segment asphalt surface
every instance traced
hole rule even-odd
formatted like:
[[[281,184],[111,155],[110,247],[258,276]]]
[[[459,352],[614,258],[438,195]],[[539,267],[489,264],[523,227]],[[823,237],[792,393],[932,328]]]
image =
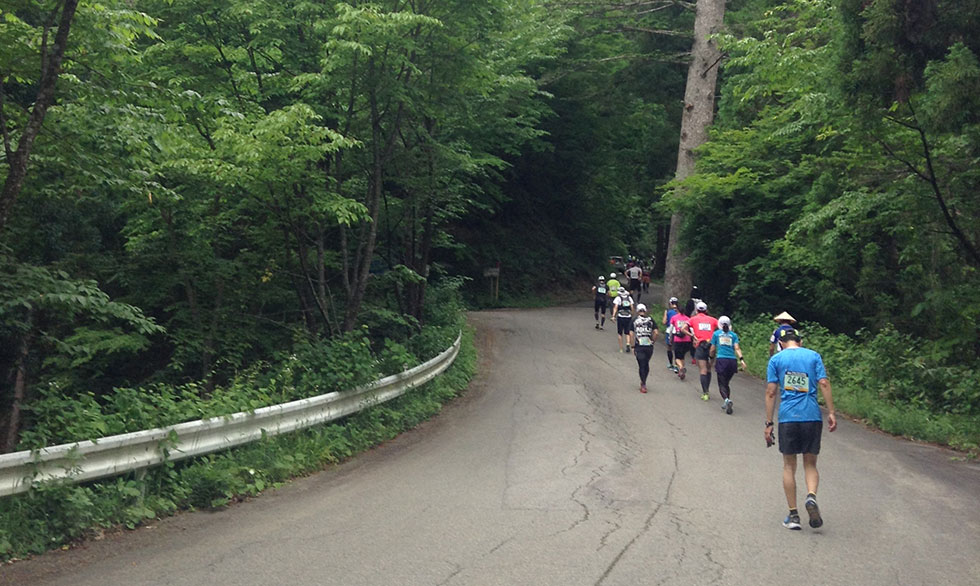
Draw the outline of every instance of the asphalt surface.
[[[802,531],[788,531],[779,524],[786,512],[781,485],[781,457],[763,442],[763,382],[739,373],[733,382],[734,415],[724,415],[714,380],[710,402],[701,402],[696,368],[684,383],[667,370],[662,344],[655,348],[648,394],[639,394],[634,356],[618,353],[614,330],[594,331],[590,303],[572,307],[473,313],[482,365],[468,393],[432,421],[356,459],[221,511],[183,514],[150,525],[0,568],[0,584],[61,585],[446,585],[829,584],[980,585],[980,466],[945,450],[889,437],[842,419],[837,433],[824,434],[819,497],[826,525]]]

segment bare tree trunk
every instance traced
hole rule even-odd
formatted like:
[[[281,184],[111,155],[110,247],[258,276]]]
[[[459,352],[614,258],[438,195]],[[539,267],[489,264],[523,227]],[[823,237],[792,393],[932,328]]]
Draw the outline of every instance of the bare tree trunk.
[[[61,15],[53,46],[49,49],[46,43],[47,38],[47,28],[44,33],[41,49],[41,75],[33,107],[27,123],[22,132],[16,151],[11,153],[6,142],[4,147],[8,150],[5,154],[9,165],[9,170],[0,195],[0,233],[2,233],[26,177],[28,164],[34,142],[41,129],[47,111],[54,102],[57,79],[60,73],[70,29],[78,4],[78,0],[65,0],[61,10]],[[3,133],[6,137],[6,126]]]
[[[0,448],[0,453],[8,453],[14,450],[19,436],[21,407],[26,397],[28,361],[32,334],[32,316],[28,315],[28,329],[24,334],[21,340],[21,345],[16,362],[16,372],[10,411],[6,421],[7,426],[2,440],[3,444]]]
[[[716,43],[707,37],[720,31],[723,24],[725,9],[725,0],[697,0],[691,63],[688,72],[677,165],[675,179],[682,180],[693,172],[695,164],[694,150],[707,141],[708,129],[713,122],[715,93],[718,69],[721,55]],[[665,269],[664,297],[676,296],[682,298],[687,296],[693,283],[692,269],[686,264],[689,253],[679,242],[684,217],[676,212],[671,218]]]

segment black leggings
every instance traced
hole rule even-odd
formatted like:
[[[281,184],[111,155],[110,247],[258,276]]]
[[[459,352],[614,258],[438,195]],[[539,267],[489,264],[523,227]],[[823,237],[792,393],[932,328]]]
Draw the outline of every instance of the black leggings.
[[[649,363],[652,357],[653,351],[653,346],[634,346],[634,354],[638,363],[640,380],[642,385],[645,385],[649,372]]]
[[[723,399],[730,399],[730,388],[729,383],[737,371],[737,360],[728,358],[717,358],[715,365],[715,369],[718,375],[718,379],[719,391]]]

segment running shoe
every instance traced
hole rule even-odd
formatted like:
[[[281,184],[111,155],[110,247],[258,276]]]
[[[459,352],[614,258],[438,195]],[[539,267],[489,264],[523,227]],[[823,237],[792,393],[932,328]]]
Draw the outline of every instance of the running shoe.
[[[627,346],[625,350],[625,351],[628,355],[631,351],[629,346]]]
[[[595,324],[595,329],[598,330],[599,330],[600,327],[598,323]]]
[[[599,329],[601,331],[605,330],[604,329],[604,326],[599,326],[598,330]]]
[[[707,393],[703,393],[701,396],[702,401],[708,401],[709,399],[709,394]]]
[[[672,365],[672,370],[675,374],[678,373],[679,369],[675,364],[673,367]]]
[[[801,530],[800,519],[799,514],[795,515],[787,515],[787,516],[782,523],[785,528],[792,530]]]
[[[681,368],[678,373],[677,373],[680,380],[682,381],[685,379],[686,373],[686,368]]]
[[[810,497],[808,496],[805,502],[805,507],[809,516],[809,525],[813,528],[818,528],[822,526],[823,522],[817,503],[814,497]]]
[[[726,410],[728,400],[726,398],[721,405],[720,407],[722,411]]]
[[[731,415],[733,412],[733,403],[730,399],[726,399],[725,406],[725,410],[726,414]]]
[[[641,384],[640,388],[640,392],[645,394],[646,392],[647,394],[647,388],[645,384]]]

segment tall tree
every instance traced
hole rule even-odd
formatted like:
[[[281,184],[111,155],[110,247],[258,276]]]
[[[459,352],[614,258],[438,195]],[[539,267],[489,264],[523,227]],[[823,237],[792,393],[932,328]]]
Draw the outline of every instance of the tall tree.
[[[725,0],[697,0],[695,11],[694,38],[686,86],[675,177],[675,181],[682,181],[695,170],[695,150],[707,141],[709,128],[714,120],[715,93],[718,71],[722,55],[712,35],[721,32],[725,13]],[[676,295],[686,295],[693,283],[693,270],[687,263],[689,252],[681,242],[680,237],[685,218],[680,212],[674,212],[671,217],[665,272],[665,296]]]

